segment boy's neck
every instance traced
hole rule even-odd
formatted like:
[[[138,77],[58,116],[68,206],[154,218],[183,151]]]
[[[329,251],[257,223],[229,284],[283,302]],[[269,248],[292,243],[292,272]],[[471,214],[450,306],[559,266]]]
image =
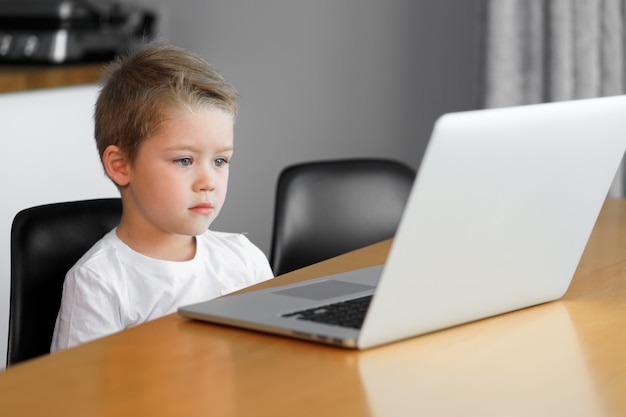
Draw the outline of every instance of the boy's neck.
[[[123,217],[116,231],[118,238],[135,251],[149,257],[161,260],[172,261],[187,261],[195,258],[196,248],[196,239],[192,236],[166,234],[161,232],[148,232],[144,230],[137,230],[124,224]]]

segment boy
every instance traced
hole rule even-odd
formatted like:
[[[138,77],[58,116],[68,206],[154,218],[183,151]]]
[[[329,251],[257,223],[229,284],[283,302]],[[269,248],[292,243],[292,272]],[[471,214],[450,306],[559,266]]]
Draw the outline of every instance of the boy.
[[[51,347],[54,351],[98,338],[173,312],[180,306],[216,297],[273,277],[266,256],[243,235],[209,231],[208,227],[218,214],[225,200],[230,161],[233,154],[233,130],[236,111],[236,92],[208,63],[198,56],[176,47],[152,43],[111,64],[107,70],[95,110],[95,136],[101,160],[107,175],[117,186],[121,195],[123,211],[119,226],[107,234],[88,251],[67,274]]]

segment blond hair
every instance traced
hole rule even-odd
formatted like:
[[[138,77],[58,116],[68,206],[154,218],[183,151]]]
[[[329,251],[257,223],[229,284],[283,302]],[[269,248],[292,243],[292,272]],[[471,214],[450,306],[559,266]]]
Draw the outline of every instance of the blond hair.
[[[141,142],[157,133],[162,123],[172,117],[176,112],[203,106],[215,107],[235,116],[237,111],[236,101],[237,92],[214,67],[198,55],[175,46],[158,43],[148,43],[125,56],[117,59],[106,67],[102,80],[102,87],[95,107],[95,138],[101,159],[105,149],[110,145],[117,145],[130,162],[135,161]]]

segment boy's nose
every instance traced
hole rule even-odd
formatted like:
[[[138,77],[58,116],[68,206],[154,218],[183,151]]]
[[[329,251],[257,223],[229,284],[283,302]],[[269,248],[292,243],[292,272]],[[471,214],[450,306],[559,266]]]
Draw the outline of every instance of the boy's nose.
[[[214,174],[209,166],[204,168],[199,170],[198,177],[194,184],[194,191],[200,192],[203,191],[212,191],[216,188],[216,184]]]

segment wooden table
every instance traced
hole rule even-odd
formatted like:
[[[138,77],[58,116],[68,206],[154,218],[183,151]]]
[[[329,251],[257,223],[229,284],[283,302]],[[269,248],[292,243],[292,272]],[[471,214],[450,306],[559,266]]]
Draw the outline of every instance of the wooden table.
[[[626,416],[626,200],[607,200],[571,286],[564,299],[363,352],[358,352],[186,320],[174,314],[70,350],[20,364],[0,373],[0,416],[99,416],[433,416]],[[383,262],[390,244],[384,242],[277,278],[274,283],[296,280]]]

